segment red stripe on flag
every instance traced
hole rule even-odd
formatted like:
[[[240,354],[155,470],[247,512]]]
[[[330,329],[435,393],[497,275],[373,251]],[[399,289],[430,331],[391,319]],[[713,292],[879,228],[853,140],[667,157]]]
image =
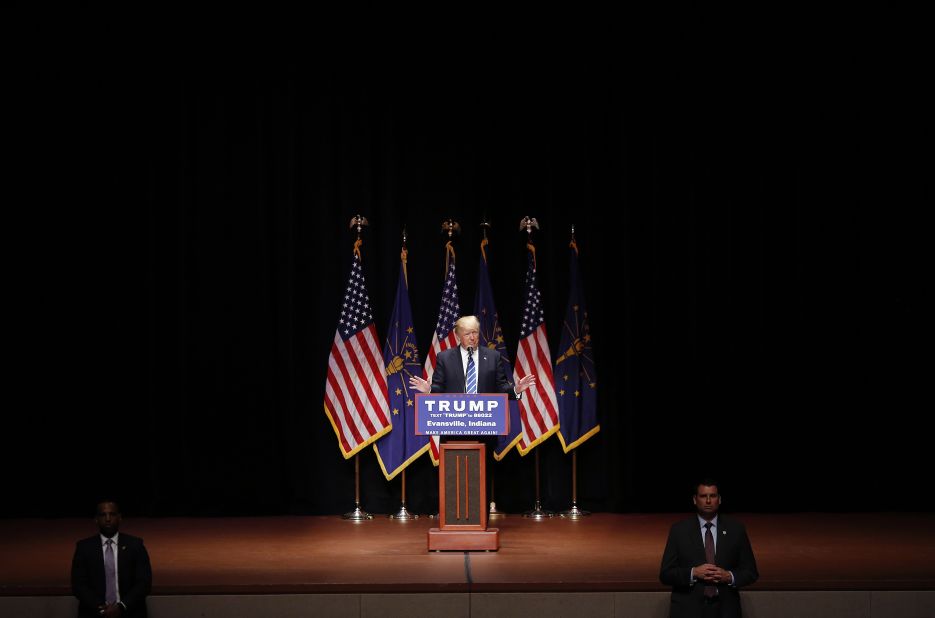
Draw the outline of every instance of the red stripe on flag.
[[[353,384],[355,387],[352,397],[356,405],[356,409],[358,412],[358,417],[364,425],[368,437],[374,435],[376,431],[369,413],[373,406],[371,390],[367,386],[369,383],[360,362],[359,353],[359,346],[355,346],[357,334],[348,340],[355,349],[355,354],[349,354],[347,359],[354,368],[354,372],[353,381],[349,380],[347,384]],[[360,397],[361,392],[367,396],[366,402],[360,398]]]
[[[343,341],[337,333],[333,357],[337,371],[335,375],[341,387],[343,405],[341,412],[347,426],[354,438],[351,445],[355,448],[365,440],[353,416],[353,411],[361,411],[364,406],[358,395],[359,381],[356,375],[352,378],[347,364],[353,362]],[[372,424],[368,429],[369,435],[373,433]],[[352,400],[348,406],[347,396]]]
[[[390,426],[387,414],[386,382],[385,371],[380,368],[382,359],[376,347],[375,329],[372,325],[345,341],[336,331],[329,362],[325,398],[325,402],[342,450],[346,456],[373,441]]]
[[[428,354],[423,372],[423,379],[431,381],[437,361],[437,354],[458,344],[457,339],[453,328],[443,339],[439,340],[437,330],[433,336],[433,340]],[[440,450],[440,438],[437,436],[431,436],[430,444],[432,461],[437,464],[439,460]]]
[[[435,345],[438,340],[433,340],[433,347],[429,349],[429,353],[426,364],[423,370],[423,379],[429,379],[432,374],[434,370],[436,359],[437,354]]]
[[[558,408],[554,388],[548,344],[544,324],[540,324],[536,329],[519,342],[514,374],[517,379],[529,374],[536,374],[537,379],[536,386],[527,391],[528,395],[520,403],[520,412],[522,431],[519,447],[522,454],[526,452],[531,444],[554,431],[558,425]]]
[[[547,431],[547,427],[540,411],[544,404],[538,391],[538,385],[539,379],[537,368],[530,365],[529,359],[535,357],[530,344],[531,335],[520,341],[520,354],[518,354],[518,359],[520,366],[527,370],[526,373],[533,373],[537,375],[537,391],[530,393],[531,397],[527,398],[526,405],[521,407],[521,411],[525,408],[527,420],[527,431],[526,435],[531,437],[541,435]],[[531,427],[534,423],[535,427]]]
[[[339,423],[337,418],[338,410],[338,406],[335,405],[334,398],[328,395],[333,394],[333,386],[329,385],[331,388],[326,389],[326,400],[325,398],[326,407],[332,420],[335,424],[336,432],[338,438],[341,444],[341,448],[342,452],[346,453],[350,451],[351,447],[343,430],[337,426],[342,423]],[[328,383],[333,382],[333,377],[329,372]]]
[[[388,422],[381,410],[387,408],[385,375],[375,369],[376,365],[375,355],[378,353],[372,344],[372,339],[368,340],[367,335],[374,328],[372,325],[350,340],[356,354],[352,357],[358,370],[357,378],[364,377],[360,381],[362,390],[366,393],[369,406],[365,407],[366,416],[363,417],[371,436],[377,432],[376,426],[383,427],[387,426]],[[367,366],[361,366],[360,361],[361,357],[367,361]],[[361,345],[362,341],[371,345],[365,346]]]
[[[328,386],[326,390],[326,402],[329,406],[330,415],[339,440],[341,444],[342,452],[346,454],[352,451],[359,442],[361,436],[353,437],[353,431],[349,426],[351,422],[346,411],[347,407],[344,394],[340,389],[335,375],[329,372],[328,377]]]
[[[389,417],[386,375],[375,326],[372,322],[371,309],[360,263],[359,243],[357,242],[343,307],[329,357],[324,402],[327,415],[338,438],[340,448],[346,459],[392,429]]]
[[[544,374],[544,390],[549,395],[545,399],[545,408],[550,418],[550,425],[553,426],[559,423],[557,404],[557,400],[554,390],[553,372],[549,352],[546,333],[544,324],[539,326],[535,332],[538,353],[537,358],[537,365],[541,375]]]

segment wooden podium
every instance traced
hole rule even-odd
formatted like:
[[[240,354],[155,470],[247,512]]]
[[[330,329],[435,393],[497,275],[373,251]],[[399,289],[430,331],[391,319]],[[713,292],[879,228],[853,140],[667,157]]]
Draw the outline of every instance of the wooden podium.
[[[478,442],[449,442],[440,444],[439,497],[439,528],[431,528],[428,532],[428,551],[495,551],[499,549],[499,528],[487,528],[488,515],[486,505],[486,446]]]

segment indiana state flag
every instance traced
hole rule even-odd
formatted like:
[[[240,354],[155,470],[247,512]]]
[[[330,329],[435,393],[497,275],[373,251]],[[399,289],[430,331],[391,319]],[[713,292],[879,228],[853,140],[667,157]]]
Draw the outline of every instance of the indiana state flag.
[[[415,436],[414,401],[414,392],[409,385],[409,378],[413,375],[421,375],[422,371],[414,329],[408,290],[406,263],[407,251],[403,249],[394,309],[387,331],[387,336],[382,356],[386,367],[389,406],[392,430],[375,443],[374,449],[386,479],[391,480],[421,455],[429,450],[429,436]]]
[[[560,356],[556,359],[553,372],[555,389],[558,401],[560,421],[559,439],[566,454],[600,431],[596,408],[597,381],[592,350],[588,319],[583,288],[581,283],[578,262],[578,247],[573,239],[570,244],[571,251],[570,280],[570,292],[559,346]]]
[[[487,258],[485,248],[489,244],[486,238],[481,243],[481,255],[478,273],[478,281],[474,312],[480,323],[480,345],[495,349],[499,352],[506,376],[513,376],[513,370],[502,331],[490,281]],[[521,437],[521,425],[519,407],[516,400],[509,400],[509,434],[498,436],[497,444],[493,453],[494,458],[499,461],[518,443]]]

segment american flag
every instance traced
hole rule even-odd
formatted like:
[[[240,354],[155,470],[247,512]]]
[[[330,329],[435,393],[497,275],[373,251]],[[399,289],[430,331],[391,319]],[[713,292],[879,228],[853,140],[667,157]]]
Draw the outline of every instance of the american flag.
[[[359,240],[355,243],[353,262],[329,359],[324,402],[325,411],[337,436],[341,451],[347,459],[392,429],[388,414],[387,387],[385,367],[381,353],[362,267]]]
[[[423,374],[424,379],[431,381],[438,354],[447,349],[458,345],[454,330],[455,322],[460,318],[460,309],[455,264],[455,255],[452,243],[448,241],[446,248],[447,271],[440,304],[438,319],[424,369]],[[431,443],[431,455],[434,465],[439,465],[439,436],[432,436]]]
[[[540,293],[536,284],[536,270],[535,247],[528,243],[528,266],[525,289],[526,293],[514,374],[514,380],[518,382],[525,375],[536,374],[536,385],[528,389],[519,403],[522,428],[522,437],[517,445],[520,455],[524,455],[559,429],[558,406],[554,388],[551,355],[548,344]]]

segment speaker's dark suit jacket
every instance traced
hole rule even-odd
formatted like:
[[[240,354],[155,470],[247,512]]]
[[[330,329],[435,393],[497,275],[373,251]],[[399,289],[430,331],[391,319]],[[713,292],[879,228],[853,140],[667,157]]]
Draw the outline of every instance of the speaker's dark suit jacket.
[[[476,350],[477,368],[477,393],[507,393],[510,399],[516,399],[513,383],[507,378],[501,359],[500,353],[495,349],[480,347]],[[432,378],[431,393],[465,393],[465,370],[462,362],[461,347],[457,346],[446,350],[439,354],[436,361],[436,365]]]
[[[704,582],[700,580],[691,584],[691,568],[706,563],[703,538],[697,515],[689,519],[674,524],[670,531],[661,564],[660,579],[663,584],[672,586],[670,617],[675,618],[701,618],[704,607]],[[734,586],[725,583],[718,585],[718,601],[722,618],[735,618],[741,616],[740,597],[737,588],[753,584],[759,577],[752,548],[745,529],[741,523],[729,517],[718,514],[715,565],[734,573]]]
[[[117,555],[118,583],[121,602],[128,608],[124,615],[133,618],[145,618],[147,614],[145,600],[151,589],[152,577],[150,560],[142,539],[120,532],[116,549]],[[105,602],[105,578],[103,552],[100,534],[81,540],[77,542],[73,559],[71,576],[73,593],[79,600],[79,617],[99,618],[100,614],[97,608]]]

